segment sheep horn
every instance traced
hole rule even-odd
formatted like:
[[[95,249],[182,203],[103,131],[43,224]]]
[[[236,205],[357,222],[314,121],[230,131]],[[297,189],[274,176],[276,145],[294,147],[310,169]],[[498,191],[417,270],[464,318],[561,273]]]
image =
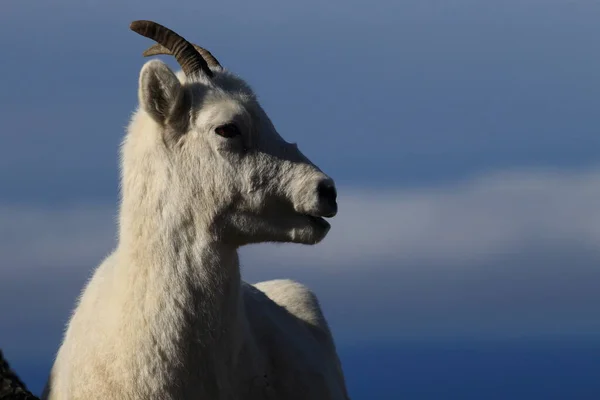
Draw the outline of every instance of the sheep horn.
[[[223,68],[219,62],[211,53],[211,52],[197,45],[192,43],[194,47],[201,55],[210,67],[221,69]],[[157,55],[172,55],[171,51],[162,45],[158,43],[148,48],[143,54],[144,57],[147,57]]]
[[[213,74],[207,63],[202,56],[194,47],[191,43],[173,31],[153,21],[140,20],[134,21],[129,25],[131,30],[141,35],[151,39],[162,45],[169,50],[183,70],[187,77],[200,71],[202,71],[208,76],[212,78]]]

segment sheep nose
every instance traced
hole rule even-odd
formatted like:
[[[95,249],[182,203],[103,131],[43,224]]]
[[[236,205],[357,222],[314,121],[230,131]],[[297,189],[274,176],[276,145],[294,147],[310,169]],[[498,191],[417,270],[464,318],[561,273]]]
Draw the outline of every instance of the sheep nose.
[[[338,208],[337,203],[337,192],[335,186],[331,180],[324,180],[319,183],[317,187],[317,193],[319,198],[319,202],[323,207],[323,216],[329,218],[335,216],[337,213]]]

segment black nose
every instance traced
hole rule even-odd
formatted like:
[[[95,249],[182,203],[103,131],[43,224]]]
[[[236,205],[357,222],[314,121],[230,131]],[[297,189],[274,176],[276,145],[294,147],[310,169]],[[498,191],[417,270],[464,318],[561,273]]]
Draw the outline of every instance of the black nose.
[[[323,216],[328,217],[333,217],[337,212],[337,201],[336,203],[337,196],[337,192],[335,187],[333,183],[329,181],[324,181],[319,183],[317,190],[318,195],[321,202],[325,207],[324,214]]]

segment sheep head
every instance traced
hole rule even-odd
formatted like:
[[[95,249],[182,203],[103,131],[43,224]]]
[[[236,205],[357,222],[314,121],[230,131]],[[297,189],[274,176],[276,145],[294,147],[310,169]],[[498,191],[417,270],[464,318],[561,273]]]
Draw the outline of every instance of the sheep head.
[[[268,241],[313,244],[323,240],[331,227],[324,218],[333,217],[337,212],[336,191],[334,181],[304,156],[295,144],[289,143],[282,138],[248,86],[243,80],[223,69],[210,52],[192,44],[171,30],[151,21],[136,21],[131,24],[132,30],[158,42],[145,55],[172,54],[186,75],[178,77],[164,62],[157,60],[147,61],[140,73],[138,94],[140,107],[133,120],[123,147],[123,196],[155,196],[157,203],[169,208],[168,215],[194,215],[193,220],[209,229],[212,239],[239,245]],[[141,185],[137,180],[149,180]]]

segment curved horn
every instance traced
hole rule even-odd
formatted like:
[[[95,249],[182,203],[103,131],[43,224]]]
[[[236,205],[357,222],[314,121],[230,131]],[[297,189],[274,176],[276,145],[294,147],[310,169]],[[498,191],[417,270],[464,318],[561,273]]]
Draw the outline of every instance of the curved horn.
[[[130,24],[130,29],[139,34],[153,40],[167,48],[174,57],[186,75],[189,76],[197,72],[202,71],[208,76],[212,78],[213,74],[207,63],[198,51],[194,47],[191,43],[173,31],[153,21],[140,20],[134,21]]]
[[[209,66],[214,68],[223,69],[222,65],[219,62],[209,51],[197,45],[192,43],[194,47],[201,55],[205,60]],[[148,48],[143,54],[144,57],[147,57],[157,55],[172,55],[171,51],[162,45],[157,43]]]

